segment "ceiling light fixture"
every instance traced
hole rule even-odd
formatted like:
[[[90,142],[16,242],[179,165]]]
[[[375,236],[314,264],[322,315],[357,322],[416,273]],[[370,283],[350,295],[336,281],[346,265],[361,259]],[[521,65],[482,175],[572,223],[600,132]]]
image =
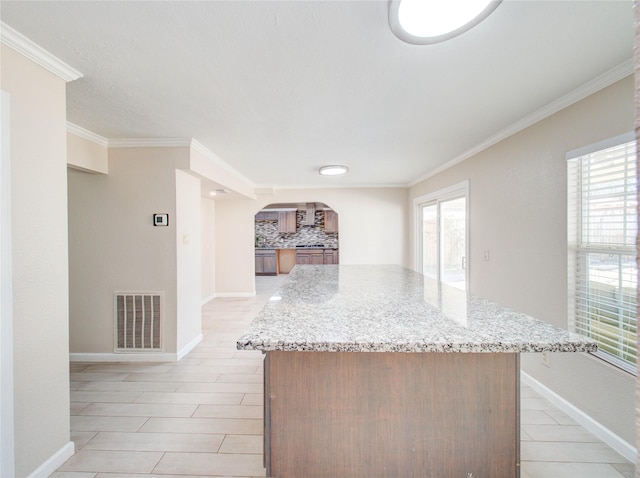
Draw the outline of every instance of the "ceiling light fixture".
[[[400,39],[408,43],[418,45],[438,43],[455,37],[471,29],[491,14],[503,0],[459,0],[455,1],[447,0],[391,0],[389,10],[389,23],[392,31]]]
[[[344,174],[348,171],[348,167],[341,165],[328,165],[321,167],[318,171],[320,175],[331,176],[339,175]]]

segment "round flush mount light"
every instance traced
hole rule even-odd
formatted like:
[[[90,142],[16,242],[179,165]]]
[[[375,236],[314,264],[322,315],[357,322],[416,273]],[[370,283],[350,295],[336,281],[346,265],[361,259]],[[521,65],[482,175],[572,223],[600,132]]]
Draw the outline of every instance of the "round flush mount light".
[[[487,17],[498,7],[502,0],[391,0],[389,10],[389,23],[392,31],[401,40],[411,44],[421,45],[441,42],[455,37],[471,29]]]
[[[341,165],[328,165],[321,167],[318,171],[320,175],[331,176],[339,175],[344,174],[348,171],[348,167]]]

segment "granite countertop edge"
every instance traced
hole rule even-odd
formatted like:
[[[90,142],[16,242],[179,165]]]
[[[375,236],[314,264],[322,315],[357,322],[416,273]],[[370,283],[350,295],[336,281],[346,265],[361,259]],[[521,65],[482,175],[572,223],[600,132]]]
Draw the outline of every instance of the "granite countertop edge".
[[[461,344],[452,343],[438,344],[430,343],[414,344],[380,343],[376,344],[370,343],[355,343],[345,344],[308,342],[304,343],[271,343],[241,337],[237,342],[237,350],[257,350],[265,352],[279,351],[318,352],[363,352],[422,353],[524,353],[561,352],[595,352],[597,348],[595,342],[586,341],[582,342],[544,343],[534,343],[523,344],[493,343],[475,344],[471,343]]]
[[[593,340],[484,299],[476,298],[462,291],[436,288],[422,275],[399,266],[377,266],[297,265],[236,343],[237,350],[335,352],[463,353],[578,352],[595,352],[598,344]]]

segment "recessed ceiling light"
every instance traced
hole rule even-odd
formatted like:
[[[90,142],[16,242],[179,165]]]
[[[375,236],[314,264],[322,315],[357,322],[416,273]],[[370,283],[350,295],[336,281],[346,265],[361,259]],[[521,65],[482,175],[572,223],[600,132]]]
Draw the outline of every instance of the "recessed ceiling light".
[[[211,196],[216,196],[217,192],[216,194],[216,191],[210,191],[209,194]]]
[[[403,41],[413,44],[430,44],[444,41],[464,33],[482,21],[498,7],[502,0],[433,0],[429,1],[421,0],[391,0],[389,11],[389,24],[394,34]]]
[[[320,175],[324,175],[331,176],[344,174],[348,171],[348,167],[341,165],[328,165],[321,167],[318,171]]]

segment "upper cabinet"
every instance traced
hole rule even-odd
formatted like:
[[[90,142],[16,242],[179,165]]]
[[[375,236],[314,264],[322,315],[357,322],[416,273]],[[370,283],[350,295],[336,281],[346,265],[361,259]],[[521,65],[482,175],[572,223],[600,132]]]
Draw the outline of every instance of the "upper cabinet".
[[[324,210],[324,226],[325,232],[338,232],[338,215],[335,211],[331,210]]]
[[[296,233],[296,211],[280,211],[277,213],[278,225],[278,233]]]
[[[263,210],[259,212],[258,212],[255,217],[256,221],[261,221],[278,220],[278,212],[274,211],[269,211]]]

